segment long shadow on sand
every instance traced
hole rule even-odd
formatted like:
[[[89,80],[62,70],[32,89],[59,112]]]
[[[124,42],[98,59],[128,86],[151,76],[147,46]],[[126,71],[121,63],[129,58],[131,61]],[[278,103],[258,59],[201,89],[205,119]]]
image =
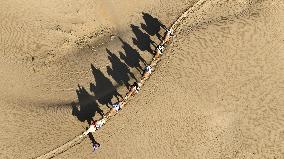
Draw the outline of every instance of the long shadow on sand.
[[[130,78],[137,80],[134,75],[130,70],[127,65],[120,60],[115,54],[110,51],[111,50],[106,49],[106,50],[108,54],[108,58],[110,61],[113,67],[107,66],[107,72],[117,83],[121,85],[123,84],[127,87],[129,87],[130,84],[129,83]]]
[[[91,69],[95,79],[95,83],[90,83],[90,90],[94,95],[89,94],[87,90],[84,87],[78,86],[79,87],[76,91],[78,98],[79,102],[79,106],[72,104],[72,114],[78,118],[82,122],[87,120],[89,123],[97,112],[101,115],[103,115],[103,111],[99,108],[99,104],[109,106],[113,104],[112,101],[114,97],[118,100],[123,97],[117,92],[117,86],[121,85],[126,85],[124,86],[129,87],[129,81],[133,79],[137,80],[133,73],[130,70],[131,67],[137,70],[142,74],[143,73],[143,69],[147,64],[146,62],[139,53],[138,50],[134,49],[131,45],[119,37],[120,42],[122,43],[122,47],[123,51],[119,53],[119,57],[106,48],[106,51],[109,59],[112,65],[107,67],[107,73],[119,84],[114,86],[110,79],[105,76],[101,71],[92,64],[91,65]],[[166,27],[156,18],[155,18],[148,13],[142,13],[145,24],[141,23],[141,28],[135,25],[131,24],[130,26],[135,36],[132,40],[134,45],[136,45],[139,50],[143,51],[147,51],[153,53],[151,48],[152,44],[156,48],[156,42],[152,41],[150,36],[157,36],[161,41],[161,36],[159,33],[160,29]]]
[[[102,117],[104,113],[103,112],[99,107],[95,97],[89,94],[85,88],[79,85],[78,84],[78,88],[76,91],[78,97],[79,103],[79,109],[78,106],[74,103],[72,103],[72,115],[76,116],[81,122],[87,121],[89,124],[95,115],[97,111]]]
[[[141,28],[146,31],[149,35],[153,36],[156,35],[160,41],[161,39],[162,41],[162,37],[159,33],[159,32],[161,28],[166,29],[166,26],[160,22],[157,18],[155,18],[148,13],[142,12],[143,18],[145,22],[145,24],[141,23]]]
[[[112,98],[115,97],[118,101],[120,96],[120,98],[124,98],[119,94],[116,89],[116,85],[115,87],[110,80],[106,77],[105,77],[103,73],[93,65],[91,64],[92,73],[93,73],[95,80],[96,84],[90,83],[90,91],[93,92],[98,99],[97,101],[101,104],[103,105],[107,105],[109,107],[113,104],[112,102]]]
[[[119,37],[119,39],[122,44],[123,52],[119,52],[120,58],[109,50],[107,48],[106,51],[109,59],[111,63],[111,66],[107,66],[107,73],[119,84],[116,86],[113,84],[110,79],[105,76],[101,71],[92,64],[91,65],[91,69],[95,80],[95,84],[90,82],[90,91],[95,95],[91,95],[83,86],[78,85],[78,89],[76,91],[78,98],[79,104],[72,103],[72,115],[76,116],[79,121],[83,122],[87,121],[89,125],[93,120],[93,118],[98,112],[103,118],[104,112],[100,109],[99,104],[108,106],[109,107],[113,104],[112,101],[114,97],[118,101],[123,97],[119,94],[117,90],[117,86],[122,85],[128,87],[130,86],[129,81],[133,79],[137,80],[134,74],[130,70],[130,68],[137,69],[142,75],[143,69],[147,64],[145,60],[141,56],[138,51],[125,41]],[[152,41],[150,36],[157,36],[160,41],[162,37],[159,33],[160,29],[165,27],[158,19],[153,17],[150,14],[142,12],[145,24],[141,23],[141,28],[145,31],[142,31],[139,27],[134,25],[130,25],[131,28],[136,38],[132,38],[133,43],[136,47],[142,51],[147,51],[153,54],[151,47],[152,44],[155,48],[157,44],[153,41]],[[91,133],[87,134],[93,146],[99,144]]]
[[[151,40],[150,36],[142,31],[139,27],[132,24],[130,26],[132,30],[135,35],[135,38],[132,38],[133,42],[133,44],[134,44],[142,51],[147,51],[151,53],[152,55],[153,53],[153,52],[151,48],[151,45],[156,46],[155,42]]]
[[[143,70],[144,69],[142,68],[147,65],[146,61],[141,56],[136,49],[132,48],[129,44],[120,38],[119,38],[122,43],[122,47],[124,50],[125,54],[124,55],[121,51],[120,53],[119,51],[120,57],[129,67],[134,68],[136,68],[142,75]],[[140,61],[141,62],[145,65],[143,67],[140,65]]]
[[[92,64],[91,65],[91,69],[95,80],[95,84],[90,82],[90,91],[95,95],[92,95],[83,87],[79,85],[76,91],[78,98],[79,104],[72,103],[72,115],[76,116],[81,122],[87,121],[89,125],[93,121],[93,117],[98,113],[103,117],[104,115],[103,111],[100,109],[99,104],[109,106],[113,104],[112,101],[115,97],[117,101],[123,97],[118,93],[117,88],[118,85],[124,85],[128,88],[130,86],[129,81],[133,79],[137,80],[134,74],[130,70],[130,68],[137,69],[142,75],[143,69],[147,64],[145,60],[141,56],[138,51],[125,41],[119,37],[119,39],[122,45],[123,52],[119,52],[120,58],[109,50],[107,48],[106,51],[109,59],[111,63],[111,67],[107,65],[107,72],[118,84],[117,86],[113,85],[110,79],[105,76],[101,71]],[[156,35],[160,41],[162,37],[159,33],[160,29],[165,27],[158,19],[153,17],[150,14],[142,12],[145,24],[141,23],[141,28],[145,31],[143,32],[138,26],[130,25],[130,26],[136,38],[132,38],[133,43],[136,47],[142,51],[147,51],[153,54],[151,47],[152,44],[155,48],[157,44],[151,40],[150,36]],[[89,133],[88,135],[93,146],[100,145],[95,139],[92,133]],[[122,63],[121,59],[124,61]]]

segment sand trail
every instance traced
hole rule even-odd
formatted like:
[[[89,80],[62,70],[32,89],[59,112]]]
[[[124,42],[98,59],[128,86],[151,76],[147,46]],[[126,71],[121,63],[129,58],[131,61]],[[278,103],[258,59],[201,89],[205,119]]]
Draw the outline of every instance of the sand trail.
[[[84,140],[86,136],[80,135],[76,137],[72,140],[57,148],[52,151],[49,151],[51,152],[45,154],[38,157],[36,158],[41,159],[47,159],[52,158],[65,151],[66,151],[76,145],[81,143],[82,141],[83,140]]]

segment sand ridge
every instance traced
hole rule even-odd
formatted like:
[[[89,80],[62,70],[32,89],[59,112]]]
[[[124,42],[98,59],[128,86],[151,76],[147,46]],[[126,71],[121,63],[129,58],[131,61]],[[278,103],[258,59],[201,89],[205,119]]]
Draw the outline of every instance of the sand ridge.
[[[150,80],[156,82],[147,82],[137,97],[129,102],[128,107],[96,134],[95,139],[102,145],[96,153],[92,152],[90,141],[86,140],[54,158],[201,158],[283,158],[283,99],[283,36],[282,1],[217,1],[204,2],[204,6],[189,17],[184,19],[173,44],[167,51],[162,61],[157,69],[159,73],[152,75]],[[141,12],[146,12],[159,19],[167,26],[184,10],[186,6],[190,6],[192,2],[178,1],[174,2],[166,1],[140,1],[139,5],[131,4],[132,10],[125,9],[124,16],[127,22],[122,21],[106,23],[105,27],[94,27],[100,32],[102,28],[106,29],[98,43],[89,43],[88,30],[80,32],[88,36],[75,38],[80,39],[77,51],[58,52],[57,48],[48,58],[48,62],[43,58],[44,64],[37,59],[27,55],[26,62],[33,63],[33,67],[27,67],[5,57],[19,55],[14,50],[22,48],[9,41],[0,49],[7,54],[1,57],[2,86],[1,101],[3,107],[0,118],[1,122],[1,158],[27,158],[40,155],[71,140],[84,129],[87,124],[83,118],[77,118],[75,108],[86,110],[95,107],[88,105],[79,105],[80,101],[96,99],[92,84],[102,89],[102,85],[114,86],[119,79],[113,73],[117,68],[114,62],[120,63],[115,56],[127,66],[133,66],[121,56],[129,54],[125,48],[132,48],[133,52],[137,52],[147,61],[151,60],[152,55],[146,51],[141,51],[142,47],[133,43],[144,41],[137,37],[142,35],[139,29],[145,33]],[[33,17],[29,14],[25,14],[25,3],[14,1],[1,2],[4,7],[14,2],[14,6],[23,6],[21,10],[23,17],[30,17],[30,23],[25,24],[32,27]],[[17,13],[11,9],[14,19],[10,16],[6,16],[7,25],[20,23]],[[77,97],[76,87],[78,83],[88,94],[85,98]],[[56,2],[63,12],[67,13],[65,3]],[[139,72],[135,67],[129,69],[135,77],[139,77]],[[90,12],[94,6],[98,7],[105,4],[93,3],[85,12]],[[108,40],[111,35],[116,35],[117,31],[123,42],[118,39]],[[58,35],[57,31],[50,31],[55,44]],[[71,4],[68,9],[76,14],[75,5]],[[118,93],[125,94],[125,87],[119,88]],[[120,28],[124,28],[122,32],[114,27],[114,23],[118,24]],[[78,28],[89,28],[84,24],[78,24]],[[56,5],[50,8],[58,15]],[[3,40],[10,34],[6,34],[0,38],[3,45]],[[114,7],[124,7],[112,1]],[[154,42],[158,39],[156,35],[150,37]],[[61,24],[58,28],[58,32],[66,26]],[[58,16],[59,22],[67,17]],[[107,31],[110,25],[115,29]],[[103,11],[110,13],[105,6]],[[87,19],[95,14],[86,15]],[[103,42],[102,47],[95,47]],[[97,69],[90,68],[90,63]],[[7,26],[1,22],[2,28]],[[37,34],[40,30],[32,30]],[[51,15],[50,22],[54,23]],[[104,82],[109,78],[111,82]],[[39,55],[44,57],[40,50]],[[71,48],[78,45],[74,43]],[[79,11],[79,15],[84,12]]]

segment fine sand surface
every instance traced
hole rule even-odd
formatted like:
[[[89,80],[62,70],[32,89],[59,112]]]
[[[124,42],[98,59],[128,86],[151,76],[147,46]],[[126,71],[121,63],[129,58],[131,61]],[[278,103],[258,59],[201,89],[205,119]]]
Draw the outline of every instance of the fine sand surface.
[[[167,49],[158,67],[139,93],[129,102],[125,108],[94,135],[95,140],[102,145],[94,154],[91,142],[88,138],[54,158],[199,158],[284,158],[284,20],[284,2],[280,0],[263,1],[259,0],[208,0],[196,11],[188,16],[179,27],[173,42]],[[1,104],[0,119],[0,158],[34,158],[44,154],[64,144],[82,133],[88,125],[87,120],[91,117],[100,118],[99,109],[107,112],[110,98],[114,102],[127,91],[126,86],[139,78],[141,70],[152,59],[151,51],[154,47],[149,43],[149,39],[159,44],[159,35],[153,33],[156,25],[153,17],[158,19],[168,27],[186,9],[193,5],[198,1],[140,0],[100,0],[92,1],[88,0],[76,1],[8,0],[0,2],[0,74],[0,100]],[[159,33],[163,34],[165,30],[161,29]]]

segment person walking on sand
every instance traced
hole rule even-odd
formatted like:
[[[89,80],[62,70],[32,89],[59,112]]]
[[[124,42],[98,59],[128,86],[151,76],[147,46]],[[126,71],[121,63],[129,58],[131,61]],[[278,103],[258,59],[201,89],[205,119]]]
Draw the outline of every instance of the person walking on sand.
[[[97,142],[94,137],[93,134],[89,133],[88,135],[91,141],[93,150],[94,152],[100,147],[100,143]]]
[[[93,143],[93,151],[95,152],[100,146],[100,144],[98,143]]]
[[[136,94],[140,91],[141,87],[142,84],[140,83],[134,82],[130,87],[129,91],[124,98],[124,100],[127,100],[130,96],[134,96]]]
[[[171,27],[170,29],[166,29],[166,32],[163,40],[161,44],[162,45],[167,44],[165,43],[169,42],[170,39],[173,35],[173,30]]]
[[[155,60],[159,60],[161,56],[163,53],[165,47],[162,45],[158,45],[156,49],[156,53],[153,59],[155,62]]]

